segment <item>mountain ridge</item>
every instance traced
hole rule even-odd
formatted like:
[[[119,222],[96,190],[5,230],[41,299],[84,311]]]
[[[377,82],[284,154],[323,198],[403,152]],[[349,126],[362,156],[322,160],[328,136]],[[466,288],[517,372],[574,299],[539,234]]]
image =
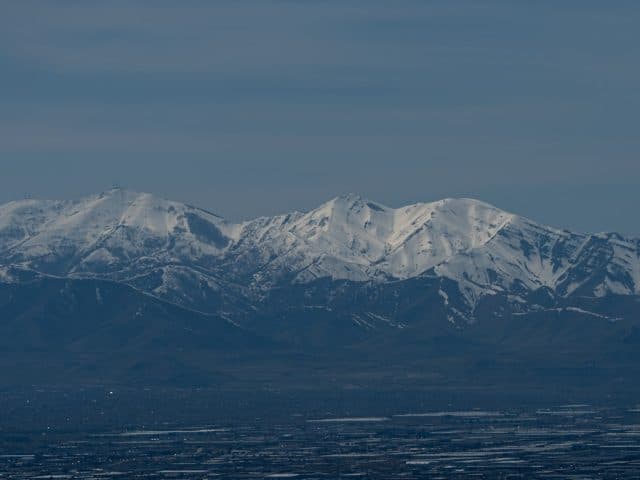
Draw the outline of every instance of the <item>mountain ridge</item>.
[[[0,373],[15,384],[50,382],[149,384],[305,386],[412,384],[441,385],[496,382],[505,386],[581,383],[584,375],[593,380],[596,389],[636,384],[640,333],[640,240],[612,233],[584,234],[548,227],[474,199],[451,199],[391,208],[353,194],[336,197],[307,212],[294,212],[235,223],[193,206],[126,190],[113,190],[74,201],[27,200],[0,205],[0,358]]]
[[[200,208],[133,191],[116,189],[72,201],[24,200],[0,205],[0,266],[5,271],[12,266],[57,277],[106,279],[123,283],[170,302],[208,313],[245,314],[262,307],[273,291],[287,285],[310,285],[320,280],[385,284],[424,277],[446,278],[454,282],[458,291],[438,294],[443,303],[458,312],[450,315],[468,322],[475,320],[473,313],[480,299],[489,295],[507,295],[516,303],[538,289],[549,288],[559,297],[578,295],[597,297],[640,294],[640,240],[615,233],[582,234],[545,226],[475,199],[453,198],[392,208],[351,193],[338,196],[307,212],[294,212],[235,223]],[[459,307],[451,307],[455,296],[461,297]]]

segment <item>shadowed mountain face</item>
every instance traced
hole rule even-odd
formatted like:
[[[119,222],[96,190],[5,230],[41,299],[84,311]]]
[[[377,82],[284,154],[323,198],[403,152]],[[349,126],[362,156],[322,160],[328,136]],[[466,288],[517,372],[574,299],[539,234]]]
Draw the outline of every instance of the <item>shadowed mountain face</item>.
[[[271,346],[268,339],[262,339],[219,317],[195,313],[156,299],[125,285],[99,280],[73,280],[42,278],[29,282],[17,284],[0,284],[0,336],[1,364],[5,385],[25,379],[47,383],[56,383],[81,380],[90,383],[109,381],[144,382],[148,379],[171,382],[214,381],[225,377],[217,369],[215,358],[221,356],[231,360],[239,355],[249,357]],[[202,361],[203,353],[212,363]]]
[[[511,376],[536,364],[544,371],[587,368],[594,374],[635,370],[640,306],[640,241],[615,234],[586,235],[546,227],[475,200],[451,199],[393,209],[352,195],[339,197],[306,214],[298,212],[234,224],[204,210],[133,191],[115,190],[73,202],[26,200],[0,206],[0,327],[3,371],[14,372],[13,378],[97,381],[201,382],[206,383],[276,377],[287,370],[290,376],[317,367],[326,372],[345,364],[360,372],[389,367],[391,360],[416,370],[431,369],[434,378],[466,378],[471,372]]]

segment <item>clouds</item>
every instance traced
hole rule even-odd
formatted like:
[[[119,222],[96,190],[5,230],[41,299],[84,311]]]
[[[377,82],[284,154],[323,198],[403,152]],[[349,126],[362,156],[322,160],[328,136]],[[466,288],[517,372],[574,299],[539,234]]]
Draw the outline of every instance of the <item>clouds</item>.
[[[11,7],[3,21],[4,37],[13,41],[5,43],[5,51],[47,67],[75,71],[182,72],[232,72],[289,66],[306,67],[364,65],[373,58],[366,52],[371,46],[359,41],[357,37],[368,36],[368,30],[357,25],[414,15],[426,10],[417,3],[413,9],[380,7],[380,2],[368,2],[367,6],[348,2],[323,2],[255,1],[241,2],[94,2],[22,2]]]
[[[13,181],[0,183],[0,200],[12,199],[33,174],[52,162],[62,166],[37,188],[49,196],[70,196],[103,188],[117,176],[123,184],[202,204],[234,218],[290,209],[293,200],[302,208],[349,189],[391,204],[453,195],[508,191],[513,186],[601,184],[637,183],[640,171],[637,165],[640,37],[636,29],[640,8],[633,3],[572,2],[434,1],[214,1],[83,1],[13,2],[0,16],[0,162],[11,163]],[[233,212],[217,204],[235,198]],[[553,208],[538,201],[541,215]]]

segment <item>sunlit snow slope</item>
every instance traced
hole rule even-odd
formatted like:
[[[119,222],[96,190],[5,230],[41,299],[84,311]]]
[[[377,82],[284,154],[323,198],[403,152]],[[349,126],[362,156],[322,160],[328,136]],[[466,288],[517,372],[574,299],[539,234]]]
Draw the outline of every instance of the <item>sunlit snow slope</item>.
[[[519,296],[546,286],[559,296],[579,295],[601,297],[611,294],[633,295],[640,293],[640,240],[612,234],[585,235],[547,227],[472,199],[447,199],[430,203],[420,203],[395,209],[352,195],[340,196],[307,213],[296,212],[234,224],[203,210],[143,193],[116,189],[76,201],[23,200],[0,205],[0,281],[12,281],[11,269],[18,268],[61,277],[92,277],[124,282],[149,293],[195,309],[217,311],[280,286],[306,284],[322,279],[380,283],[396,282],[423,276],[447,278],[457,283],[466,303],[473,304],[484,296],[499,293]]]

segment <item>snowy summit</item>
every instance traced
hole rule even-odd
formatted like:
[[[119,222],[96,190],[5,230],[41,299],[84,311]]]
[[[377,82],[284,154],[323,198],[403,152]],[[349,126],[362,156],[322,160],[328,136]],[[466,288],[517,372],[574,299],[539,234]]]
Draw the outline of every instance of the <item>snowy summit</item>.
[[[75,201],[26,200],[11,202],[0,207],[0,278],[10,282],[12,269],[30,270],[38,274],[80,278],[97,278],[123,282],[166,300],[215,311],[221,297],[263,295],[269,290],[286,284],[305,285],[321,280],[384,283],[428,276],[454,281],[468,305],[474,305],[482,296],[504,293],[519,295],[545,288],[560,296],[581,295],[600,297],[611,294],[630,295],[640,294],[640,241],[615,234],[579,234],[547,227],[473,199],[450,199],[391,208],[353,194],[336,197],[308,213],[296,212],[234,224],[204,210],[144,193],[116,189]]]

